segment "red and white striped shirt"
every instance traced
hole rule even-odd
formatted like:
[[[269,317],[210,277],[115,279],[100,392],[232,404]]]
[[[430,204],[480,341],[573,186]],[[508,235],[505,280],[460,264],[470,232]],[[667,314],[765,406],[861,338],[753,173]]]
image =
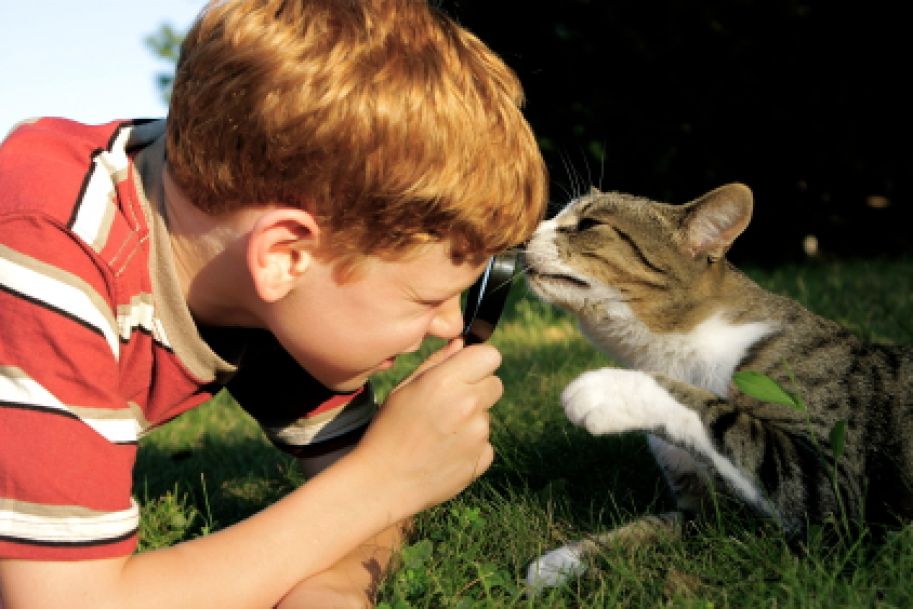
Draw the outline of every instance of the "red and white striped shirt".
[[[134,552],[139,513],[130,484],[139,435],[204,402],[224,385],[259,420],[276,444],[299,446],[337,437],[364,426],[374,413],[373,403],[332,394],[314,381],[265,333],[248,330],[213,330],[205,341],[193,321],[175,277],[165,219],[160,207],[159,176],[164,157],[163,121],[131,121],[89,126],[61,119],[42,119],[17,127],[0,146],[0,557],[58,560],[119,556]],[[229,345],[217,353],[210,345]]]

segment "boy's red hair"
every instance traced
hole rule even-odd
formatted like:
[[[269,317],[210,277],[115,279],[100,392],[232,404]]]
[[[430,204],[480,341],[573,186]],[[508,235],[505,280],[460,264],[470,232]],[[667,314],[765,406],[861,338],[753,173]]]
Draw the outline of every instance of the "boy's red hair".
[[[365,254],[393,256],[421,242],[450,240],[455,257],[490,254],[524,241],[541,218],[547,195],[547,176],[534,136],[519,109],[523,95],[515,74],[481,41],[423,0],[225,0],[210,2],[185,38],[174,84],[167,133],[168,162],[172,176],[195,204],[213,214],[246,206],[274,203],[293,205],[312,211],[330,235],[332,252],[353,261]]]

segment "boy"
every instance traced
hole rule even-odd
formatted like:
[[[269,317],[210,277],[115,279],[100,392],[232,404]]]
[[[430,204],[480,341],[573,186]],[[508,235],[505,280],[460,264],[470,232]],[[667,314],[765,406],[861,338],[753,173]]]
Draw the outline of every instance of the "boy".
[[[0,596],[6,609],[47,608],[320,607],[369,605],[371,587],[399,537],[399,522],[458,493],[491,464],[488,410],[501,394],[498,351],[485,344],[462,348],[459,294],[478,277],[486,257],[526,239],[542,215],[546,184],[542,159],[519,109],[521,90],[511,71],[477,39],[420,0],[221,0],[206,7],[183,43],[168,120],[87,126],[58,119],[41,119],[13,130],[0,150]],[[286,497],[248,519],[212,535],[134,556],[138,512],[130,487],[137,435],[207,400],[224,385],[261,423],[277,444],[294,448],[310,466],[331,464]],[[376,414],[372,401],[355,397],[372,373],[388,368],[397,354],[414,351],[428,335],[450,340],[394,391]]]

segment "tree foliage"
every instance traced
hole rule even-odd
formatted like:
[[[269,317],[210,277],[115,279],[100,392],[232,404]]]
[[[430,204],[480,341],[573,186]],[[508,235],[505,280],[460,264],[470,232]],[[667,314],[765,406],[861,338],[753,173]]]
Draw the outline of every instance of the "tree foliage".
[[[171,69],[163,69],[157,76],[157,80],[162,97],[166,104],[169,102],[174,73],[173,67],[178,60],[183,34],[174,28],[171,24],[166,23],[161,25],[157,31],[145,38],[146,45],[154,55],[170,63],[172,67]]]

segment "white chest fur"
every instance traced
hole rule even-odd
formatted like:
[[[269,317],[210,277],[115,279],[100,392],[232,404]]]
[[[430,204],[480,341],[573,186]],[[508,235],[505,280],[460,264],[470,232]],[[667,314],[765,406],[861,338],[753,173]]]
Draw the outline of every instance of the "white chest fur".
[[[609,305],[612,310],[607,318],[597,323],[581,321],[582,330],[592,342],[604,349],[626,367],[661,373],[669,377],[708,389],[721,396],[725,396],[734,370],[752,345],[775,330],[776,326],[769,322],[755,322],[744,324],[734,324],[726,319],[724,313],[718,312],[702,322],[687,333],[654,333],[635,317],[627,306],[616,301]]]

